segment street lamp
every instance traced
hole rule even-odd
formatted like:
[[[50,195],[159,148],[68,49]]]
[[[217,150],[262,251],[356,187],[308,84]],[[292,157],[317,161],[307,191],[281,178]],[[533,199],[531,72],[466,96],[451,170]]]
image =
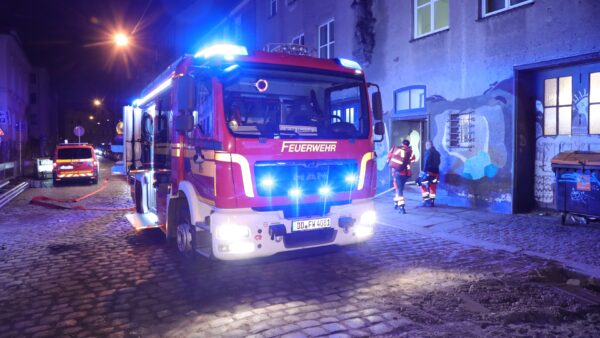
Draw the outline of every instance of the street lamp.
[[[113,37],[114,43],[115,43],[117,47],[124,47],[128,45],[129,41],[129,37],[123,33],[115,33]]]
[[[94,116],[92,115],[90,115],[89,118],[89,120],[94,120]]]
[[[97,107],[99,107],[102,103],[102,101],[101,100],[96,98],[96,99],[93,100],[93,105]]]

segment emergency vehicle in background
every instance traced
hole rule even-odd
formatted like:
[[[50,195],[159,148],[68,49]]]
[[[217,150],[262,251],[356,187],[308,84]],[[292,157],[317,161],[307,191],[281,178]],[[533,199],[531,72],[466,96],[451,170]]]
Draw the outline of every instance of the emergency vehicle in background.
[[[220,44],[208,47],[195,54],[181,57],[147,87],[133,105],[124,107],[124,160],[137,212],[126,216],[137,230],[160,226],[168,240],[175,240],[180,251],[187,255],[195,253],[224,260],[266,256],[285,251],[328,245],[344,245],[363,241],[372,236],[376,219],[373,201],[376,183],[374,135],[383,135],[381,96],[378,88],[372,93],[373,115],[369,106],[368,84],[358,63],[344,59],[322,59],[308,56],[303,46],[280,45],[277,52],[248,52],[244,46]]]
[[[74,181],[85,180],[97,185],[99,177],[99,163],[92,145],[84,143],[64,143],[56,146],[54,151],[53,172],[53,183],[55,186],[66,181]]]

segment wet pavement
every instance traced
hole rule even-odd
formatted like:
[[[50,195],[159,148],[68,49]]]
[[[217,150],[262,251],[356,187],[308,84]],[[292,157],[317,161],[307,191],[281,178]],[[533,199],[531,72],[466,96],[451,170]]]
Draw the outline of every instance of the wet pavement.
[[[452,209],[435,217],[454,214],[444,222],[418,223],[416,209],[409,208],[409,214],[403,218],[389,210],[384,195],[377,204],[382,217],[373,239],[361,245],[307,251],[258,260],[235,262],[215,262],[200,258],[191,260],[181,257],[174,246],[165,243],[160,232],[134,233],[120,211],[54,210],[28,204],[33,195],[46,195],[58,198],[73,198],[95,190],[94,186],[79,185],[54,188],[29,189],[0,211],[0,337],[88,336],[135,337],[178,337],[255,336],[259,337],[376,336],[476,337],[481,336],[564,336],[587,337],[600,335],[600,289],[595,280],[565,269],[561,263],[531,255],[522,250],[504,250],[503,240],[514,242],[507,233],[495,237],[484,223],[513,222],[515,229],[526,227],[511,216],[493,214],[469,225],[453,225],[452,220],[474,220],[475,216],[462,209]],[[111,177],[107,189],[80,203],[89,206],[122,208],[132,206],[123,178]],[[477,245],[478,238],[497,247]],[[103,162],[103,178],[108,174],[108,162]],[[425,212],[441,212],[442,208]],[[596,264],[591,257],[587,264]]]

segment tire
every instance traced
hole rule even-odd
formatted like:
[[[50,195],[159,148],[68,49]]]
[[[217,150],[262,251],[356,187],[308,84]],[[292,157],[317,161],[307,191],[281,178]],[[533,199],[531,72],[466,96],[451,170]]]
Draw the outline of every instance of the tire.
[[[175,216],[176,222],[176,242],[179,252],[185,257],[189,259],[195,259],[195,227],[191,223],[191,218],[187,201],[184,197],[177,204],[177,208],[172,210],[177,212]]]

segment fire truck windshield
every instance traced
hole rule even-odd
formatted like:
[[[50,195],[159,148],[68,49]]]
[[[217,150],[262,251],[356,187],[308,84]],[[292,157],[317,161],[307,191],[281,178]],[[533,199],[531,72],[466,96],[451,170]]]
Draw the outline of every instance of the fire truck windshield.
[[[242,69],[224,82],[224,106],[228,128],[234,135],[242,137],[291,138],[319,138],[342,139],[368,138],[370,125],[364,84],[360,79],[341,74],[337,75],[266,69]]]

